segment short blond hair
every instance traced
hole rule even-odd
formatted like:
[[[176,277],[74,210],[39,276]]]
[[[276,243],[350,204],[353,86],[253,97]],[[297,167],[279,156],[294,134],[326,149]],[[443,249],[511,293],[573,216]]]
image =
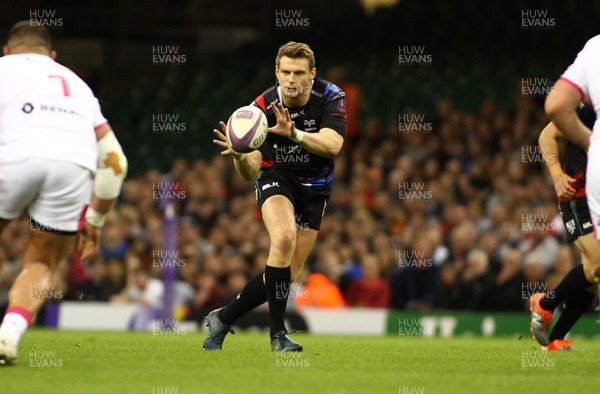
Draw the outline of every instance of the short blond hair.
[[[314,53],[310,47],[306,44],[292,41],[290,41],[280,47],[277,54],[276,61],[276,66],[279,67],[281,57],[285,56],[294,59],[303,58],[308,60],[309,64],[309,69],[312,70],[315,66],[315,62],[316,64]]]

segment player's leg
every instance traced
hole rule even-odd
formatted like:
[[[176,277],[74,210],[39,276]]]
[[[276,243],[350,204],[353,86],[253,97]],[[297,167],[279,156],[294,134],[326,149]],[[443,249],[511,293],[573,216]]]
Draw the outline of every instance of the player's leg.
[[[17,342],[35,315],[47,299],[51,289],[51,278],[57,266],[65,257],[74,243],[75,235],[54,234],[49,232],[35,230],[31,232],[22,259],[22,270],[11,287],[9,294],[9,303],[6,315],[0,327],[0,331],[8,331],[13,334]]]
[[[582,259],[583,265],[583,271],[586,281],[590,285],[595,284],[594,268],[600,261],[600,241],[596,239],[593,233],[590,233],[578,238],[575,242],[575,244],[585,258]]]
[[[22,259],[22,270],[11,287],[9,294],[9,304],[0,328],[0,346],[6,347],[0,350],[0,364],[11,364],[15,362],[17,346],[21,338],[48,297],[52,289],[51,280],[53,274],[60,261],[64,259],[69,250],[73,246],[75,235],[61,235],[37,230],[31,232]]]
[[[296,235],[296,247],[291,262],[291,282],[293,283],[297,281],[303,266],[311,252],[316,240],[318,234],[318,230],[307,228],[298,228]]]
[[[231,325],[239,318],[255,308],[267,302],[267,297],[264,282],[264,271],[258,274],[248,281],[240,293],[227,306],[211,311],[206,318],[209,334],[203,343],[203,348],[207,350],[221,350],[224,339],[228,333],[236,334]]]
[[[241,293],[229,304],[225,307],[211,311],[206,318],[209,333],[203,344],[204,348],[208,350],[220,350],[227,333],[235,333],[230,327],[238,318],[267,301],[267,291],[265,285],[265,272],[261,272],[248,281]],[[268,200],[277,201],[283,199],[287,202],[287,208],[291,207],[291,214],[282,211],[271,214],[271,222],[276,223],[279,227],[288,226],[295,229],[293,222],[294,214],[292,201],[294,196],[286,183],[282,182],[278,176],[269,171],[265,172],[261,171],[255,182],[256,198],[261,211]],[[273,251],[274,244],[271,238],[271,249],[270,253],[271,259],[277,258],[278,251]],[[292,219],[292,224],[284,224],[283,217]],[[269,220],[263,211],[263,220]]]
[[[310,254],[315,243],[320,228],[328,198],[328,197],[317,194],[309,190],[305,190],[301,193],[304,195],[304,203],[300,213],[296,218],[297,225],[296,240],[296,247],[291,265],[292,282],[296,282],[304,264]]]
[[[74,164],[52,161],[31,160],[26,166],[31,176],[22,178],[41,180],[38,187],[34,189],[37,193],[35,199],[30,203],[29,211],[31,218],[30,236],[21,259],[22,270],[9,291],[9,306],[0,327],[0,357],[6,364],[14,361],[19,340],[51,292],[51,277],[59,263],[63,260],[74,243],[77,232],[79,218],[85,204],[89,199],[92,185],[91,172]]]
[[[278,212],[283,212],[275,217],[281,222],[280,226],[276,221],[269,224],[270,220],[265,220],[270,233],[284,230],[285,237],[295,236],[295,241],[291,248],[293,252],[290,262],[291,268],[291,278],[281,287],[290,289],[290,282],[297,280],[299,274],[315,243],[324,213],[328,197],[319,194],[307,188],[299,188],[295,190],[296,201],[295,217],[290,217],[294,212],[291,203],[287,210],[283,206],[278,208]],[[288,338],[283,322],[283,315],[281,315],[281,329],[273,338],[273,319],[271,328],[272,338],[271,346],[273,351],[302,351],[302,346]],[[282,296],[282,308],[284,313],[290,293],[289,289]],[[289,249],[285,248],[280,258],[284,260],[289,254]],[[294,228],[294,234],[289,233],[290,228]],[[269,290],[268,281],[264,281],[268,290]],[[263,208],[263,217],[266,215]],[[269,269],[269,261],[266,268]],[[271,298],[269,305],[271,309]]]
[[[271,345],[273,351],[301,351],[302,347],[290,340],[287,336],[287,330],[284,322],[284,318],[291,287],[291,262],[296,246],[296,224],[294,208],[289,198],[282,195],[275,195],[268,198],[263,204],[261,209],[263,218],[270,238],[271,243],[265,271],[265,286],[269,308]]]
[[[575,242],[576,246],[582,253],[582,264],[576,265],[571,270],[556,287],[553,291],[548,293],[540,301],[540,306],[548,311],[552,311],[561,303],[571,296],[586,289],[595,283],[593,279],[592,269],[593,267],[588,256],[593,255],[592,248],[598,242],[592,233],[579,237]]]
[[[0,163],[0,218],[0,234],[11,221],[21,215],[25,208],[34,198],[42,178],[37,169],[30,159],[19,163]],[[9,306],[0,326],[0,365],[11,365],[16,363],[18,340],[27,327],[31,319],[31,313],[26,310],[11,310],[11,304],[9,300]],[[9,299],[12,295],[13,285],[9,294]]]
[[[586,287],[588,288],[580,288],[578,291],[566,298],[564,302],[564,309],[551,331],[549,338],[549,344],[556,340],[562,340],[570,330],[576,322],[591,305],[596,295],[596,286]],[[587,272],[592,264],[590,262],[586,255],[582,253],[581,256],[583,264],[573,269],[572,272],[577,268],[583,268],[584,272]]]
[[[296,277],[314,244],[317,231],[308,228],[304,232],[300,223],[298,231],[295,221],[297,217],[302,217],[303,212],[295,216],[294,204],[294,195],[289,186],[268,175],[261,173],[255,183],[257,198],[271,241],[271,248],[267,263],[272,268],[266,268],[264,273],[260,273],[250,280],[239,295],[228,306],[213,311],[206,317],[209,334],[204,342],[203,347],[208,350],[220,350],[225,337],[229,332],[234,333],[231,326],[238,318],[268,300],[266,285],[266,271],[279,271],[287,270],[290,274],[290,282],[292,276]],[[279,292],[275,297],[289,297],[290,290],[290,283],[280,283],[275,285]],[[285,346],[300,347],[285,335],[281,335],[281,341]],[[277,261],[287,261],[287,267],[277,270]],[[274,334],[285,331],[285,326]],[[318,223],[319,225],[323,209],[321,209]],[[290,249],[293,254],[289,257]],[[282,326],[283,316],[280,321]],[[290,264],[292,268],[290,273]]]
[[[219,317],[222,323],[226,325],[232,325],[237,319],[253,309],[267,302],[267,298],[264,283],[264,270],[248,281],[241,293],[229,304],[226,307],[219,309]],[[311,229],[302,229],[298,228],[296,235],[296,246],[291,261],[291,283],[295,282],[301,270],[313,247],[317,237],[318,231]]]
[[[584,259],[583,264],[575,266],[561,281],[552,292],[534,294],[530,299],[531,321],[530,329],[535,340],[543,346],[547,346],[550,340],[549,328],[555,308],[569,298],[589,287],[593,282],[589,259]],[[559,209],[566,227],[573,229],[568,235],[568,241],[573,241],[581,253],[593,261],[600,261],[598,251],[599,241],[593,237],[591,213],[585,198],[577,198],[567,202],[559,202]],[[566,314],[571,317],[571,312]]]

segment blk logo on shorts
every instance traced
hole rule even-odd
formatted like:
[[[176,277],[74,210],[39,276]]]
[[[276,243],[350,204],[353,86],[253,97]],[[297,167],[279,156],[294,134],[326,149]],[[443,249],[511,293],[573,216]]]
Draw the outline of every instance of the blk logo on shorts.
[[[573,219],[571,219],[566,223],[566,227],[567,231],[571,234],[574,234],[576,228],[575,223]]]

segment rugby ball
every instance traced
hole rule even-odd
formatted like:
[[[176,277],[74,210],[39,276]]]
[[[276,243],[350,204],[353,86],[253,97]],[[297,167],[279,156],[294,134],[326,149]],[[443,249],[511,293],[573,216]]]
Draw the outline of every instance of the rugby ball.
[[[260,109],[254,106],[244,106],[233,112],[227,123],[227,138],[230,145],[233,150],[240,153],[247,153],[259,148],[263,144],[267,137],[267,131],[268,125],[266,116]]]

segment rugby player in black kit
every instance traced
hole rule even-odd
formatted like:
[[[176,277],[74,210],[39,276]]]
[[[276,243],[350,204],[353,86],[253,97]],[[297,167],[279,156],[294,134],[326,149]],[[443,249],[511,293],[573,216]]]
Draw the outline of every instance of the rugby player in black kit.
[[[547,166],[554,182],[559,201],[559,208],[567,233],[567,241],[573,241],[580,252],[583,264],[575,266],[556,287],[553,291],[546,294],[536,293],[530,298],[531,310],[531,329],[534,339],[548,350],[571,350],[571,340],[564,340],[565,336],[579,318],[590,306],[595,296],[594,276],[593,269],[595,265],[586,257],[592,255],[587,251],[595,245],[592,221],[586,199],[585,181],[586,177],[587,153],[578,146],[567,140],[563,133],[551,122],[541,133],[539,143]],[[582,122],[591,130],[596,119],[595,111],[591,105],[582,103],[577,109],[577,113]],[[564,309],[549,334],[549,327],[554,309],[564,301]],[[564,140],[563,154],[557,163],[559,149],[558,140]]]
[[[267,139],[259,149],[247,154],[239,154],[231,149],[224,134],[226,125],[220,122],[223,132],[214,129],[217,138],[213,142],[226,149],[220,154],[233,156],[235,169],[245,180],[253,181],[259,206],[269,235],[271,244],[264,272],[251,279],[234,301],[225,307],[210,312],[207,317],[209,333],[202,346],[208,350],[219,350],[228,332],[233,333],[231,326],[239,317],[265,302],[269,305],[271,351],[302,351],[302,346],[289,338],[284,322],[284,316],[292,282],[296,279],[315,242],[330,192],[330,187],[333,177],[334,159],[342,147],[346,132],[346,112],[345,93],[337,86],[316,76],[314,52],[304,43],[289,42],[280,47],[276,59],[275,73],[278,83],[256,98],[252,104],[258,107],[266,114],[269,126]]]

